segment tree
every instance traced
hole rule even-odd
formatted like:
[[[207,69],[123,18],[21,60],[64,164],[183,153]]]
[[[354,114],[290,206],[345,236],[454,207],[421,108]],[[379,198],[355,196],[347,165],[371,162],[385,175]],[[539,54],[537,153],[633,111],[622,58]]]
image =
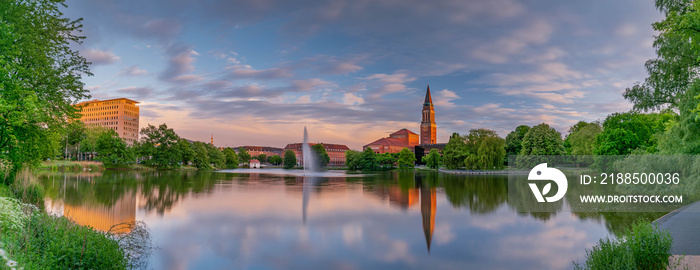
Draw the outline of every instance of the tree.
[[[238,149],[238,153],[239,161],[242,163],[247,164],[251,160],[251,156],[248,152],[246,148],[243,147],[239,147]]]
[[[286,150],[284,154],[284,158],[283,162],[284,166],[285,169],[289,169],[294,168],[297,164],[296,154],[291,150]]]
[[[177,152],[179,152],[181,157],[181,161],[183,165],[188,165],[190,161],[192,161],[194,157],[194,150],[192,144],[188,141],[184,139],[180,139],[177,143],[175,147],[177,148]]]
[[[134,159],[132,149],[128,148],[126,142],[121,138],[118,135],[114,130],[109,130],[104,132],[98,137],[96,145],[96,151],[98,155],[96,159],[102,162],[105,168],[114,168],[123,167],[131,163]]]
[[[453,133],[443,151],[443,159],[445,166],[449,169],[457,169],[463,165],[465,159],[465,155],[464,151],[465,145],[464,139],[457,133]]]
[[[357,151],[350,150],[346,150],[345,153],[345,164],[349,171],[350,170],[360,170],[361,168],[361,159],[362,153]]]
[[[375,153],[372,149],[368,147],[362,152],[360,160],[360,166],[361,170],[366,171],[376,171],[378,168],[378,166]]]
[[[142,128],[140,132],[141,138],[139,145],[139,155],[146,157],[146,164],[160,168],[178,168],[182,159],[182,154],[175,145],[182,139],[175,133],[173,129],[168,128],[166,124],[162,124],[157,127],[149,124],[147,127]]]
[[[596,146],[592,153],[596,155],[627,155],[638,148],[645,152],[652,153],[656,152],[658,143],[656,134],[660,134],[664,131],[666,124],[675,117],[671,114],[667,113],[657,114],[658,113],[643,114],[635,112],[629,112],[625,113],[613,113],[606,118],[603,124],[603,131],[596,136]]]
[[[265,154],[260,154],[255,157],[259,162],[260,160],[260,163],[264,163],[267,162],[267,155]]]
[[[385,170],[389,170],[393,169],[398,160],[396,156],[394,154],[388,153],[384,153],[376,155],[377,164],[378,164],[380,169]]]
[[[17,172],[26,165],[36,164],[41,158],[43,147],[51,130],[60,129],[69,121],[77,118],[77,109],[70,105],[76,101],[90,97],[81,80],[83,75],[92,75],[89,70],[87,61],[71,48],[82,41],[83,37],[75,35],[81,32],[81,19],[73,20],[63,17],[61,10],[65,5],[62,0],[29,0],[27,1],[0,1],[0,161],[7,172],[3,182],[8,184],[12,183]]]
[[[208,170],[212,169],[210,160],[209,159],[209,154],[206,146],[205,143],[201,142],[196,142],[193,144],[194,148],[194,153],[193,160],[194,166],[198,168],[200,170]]]
[[[426,163],[426,166],[432,169],[438,169],[441,163],[441,157],[438,150],[436,149],[431,149],[428,155],[422,157],[424,163]]]
[[[602,128],[598,122],[593,122],[589,123],[581,121],[569,129],[569,133],[564,140],[564,144],[568,155],[593,155],[596,145],[596,136],[602,132]]]
[[[407,148],[403,148],[399,153],[398,158],[398,165],[400,169],[406,169],[406,170],[414,168],[416,159],[414,153]]]
[[[324,167],[328,165],[330,161],[330,158],[325,149],[324,145],[319,143],[312,146],[311,147],[312,152],[315,156],[317,161],[319,161],[320,167]]]
[[[283,160],[279,155],[273,155],[268,158],[268,162],[271,164],[275,165],[279,165],[282,164]]]
[[[522,141],[524,137],[530,129],[530,127],[526,125],[520,125],[513,131],[509,133],[506,137],[505,141],[505,145],[506,155],[511,156],[517,155],[521,153],[522,147]]]
[[[561,155],[565,153],[565,150],[563,146],[563,141],[560,133],[550,126],[548,124],[542,123],[531,128],[525,136],[523,137],[522,148],[520,155]]]
[[[668,109],[679,112],[675,120],[668,125],[665,132],[659,136],[659,145],[663,154],[700,154],[700,148],[700,122],[697,117],[700,110],[700,62],[700,46],[697,41],[700,40],[700,3],[696,1],[668,1],[656,0],[656,6],[666,17],[661,21],[653,24],[653,28],[659,34],[655,36],[654,46],[657,54],[657,58],[649,60],[645,64],[648,76],[643,82],[626,89],[623,96],[634,104],[633,109],[637,111],[648,111]],[[621,130],[616,130],[621,135],[627,135]]]
[[[209,162],[214,165],[214,167],[218,168],[222,168],[226,165],[226,160],[225,156],[222,151],[218,148],[210,144],[207,144],[207,153],[209,158]]]
[[[482,140],[477,151],[477,165],[479,169],[502,169],[504,165],[503,161],[505,156],[505,140],[497,136],[488,136]]]
[[[238,156],[233,148],[228,147],[223,150],[224,157],[225,155],[226,164],[226,168],[233,169],[233,168],[237,168],[239,163],[239,159]]]

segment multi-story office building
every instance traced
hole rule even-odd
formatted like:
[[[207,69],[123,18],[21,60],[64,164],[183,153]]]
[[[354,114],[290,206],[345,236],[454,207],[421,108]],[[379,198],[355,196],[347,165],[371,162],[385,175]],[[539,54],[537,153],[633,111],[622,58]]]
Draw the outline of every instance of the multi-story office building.
[[[125,98],[116,98],[118,99],[100,100],[95,100],[83,102],[77,104],[81,116],[80,120],[88,126],[99,126],[115,130],[118,134],[126,143],[130,145],[138,141],[139,125],[139,108],[136,104],[140,102]]]

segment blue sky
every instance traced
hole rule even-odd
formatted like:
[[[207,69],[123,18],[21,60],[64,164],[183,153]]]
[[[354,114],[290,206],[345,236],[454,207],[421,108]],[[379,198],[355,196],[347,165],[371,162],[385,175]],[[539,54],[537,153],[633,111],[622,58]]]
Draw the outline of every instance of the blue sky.
[[[208,1],[177,0],[163,1],[69,0],[64,11],[71,18],[83,17],[85,42],[76,48],[91,62],[94,75],[84,80],[94,99],[125,97],[141,101],[141,125],[166,123],[182,136],[207,142],[213,134],[217,146],[266,145],[281,147],[302,140],[303,127],[307,125],[312,141],[345,144],[356,149],[403,127],[418,133],[425,87],[429,82],[435,105],[439,142],[445,142],[452,132],[463,134],[474,128],[494,128],[502,137],[519,125],[551,124],[565,135],[567,128],[580,120],[592,121],[602,119],[610,113],[629,110],[632,106],[620,96],[625,88],[645,78],[644,61],[654,57],[652,23],[662,18],[652,1],[607,1],[421,0],[289,1],[274,0]]]

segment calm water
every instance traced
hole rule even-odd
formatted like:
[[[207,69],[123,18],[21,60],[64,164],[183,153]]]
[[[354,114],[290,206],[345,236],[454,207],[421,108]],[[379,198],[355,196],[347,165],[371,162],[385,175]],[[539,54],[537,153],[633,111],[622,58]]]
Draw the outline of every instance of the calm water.
[[[292,176],[190,171],[108,172],[101,173],[73,174],[43,174],[38,176],[46,191],[45,208],[59,214],[70,215],[76,222],[107,231],[113,224],[138,220],[146,221],[151,231],[152,240],[158,248],[150,257],[149,269],[483,269],[569,269],[573,260],[582,260],[586,249],[594,245],[600,238],[618,233],[640,214],[560,213],[518,213],[507,201],[507,178],[503,176],[461,176],[431,173],[383,173],[356,177],[320,178],[309,190],[306,221],[303,216],[303,176]]]

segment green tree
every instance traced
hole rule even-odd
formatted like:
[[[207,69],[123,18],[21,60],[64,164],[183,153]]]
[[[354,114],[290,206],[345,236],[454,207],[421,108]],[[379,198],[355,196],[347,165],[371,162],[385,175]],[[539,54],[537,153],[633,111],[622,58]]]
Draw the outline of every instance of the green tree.
[[[635,112],[629,112],[625,113],[613,113],[606,118],[603,124],[603,131],[596,136],[596,147],[593,152],[596,155],[627,155],[637,149],[650,153],[657,152],[657,147],[658,143],[656,134],[660,134],[664,131],[666,124],[672,120],[674,116],[668,113],[657,114],[657,113],[644,114]]]
[[[73,50],[74,46],[82,42],[83,37],[75,35],[81,32],[81,19],[73,20],[64,17],[60,9],[66,5],[63,1],[31,0],[27,1],[0,1],[0,162],[6,171],[3,183],[12,183],[16,174],[23,166],[36,164],[41,159],[43,147],[51,130],[62,128],[67,122],[77,118],[77,109],[70,105],[75,101],[90,97],[81,80],[83,75],[92,75],[89,70],[88,63],[78,52]]]
[[[563,141],[560,133],[550,126],[548,124],[542,123],[531,128],[523,139],[522,148],[520,155],[561,155],[565,153],[565,150],[563,146]]]
[[[463,165],[466,157],[465,152],[465,143],[463,138],[457,133],[453,133],[443,151],[443,161],[445,165],[448,169],[457,169]]]
[[[190,161],[192,161],[194,157],[194,150],[192,144],[188,141],[184,139],[181,138],[177,143],[175,147],[177,148],[177,152],[179,152],[181,157],[181,161],[183,165],[188,165]]]
[[[393,169],[398,160],[396,156],[390,153],[383,153],[376,155],[376,157],[377,163],[382,170],[389,170]]]
[[[208,170],[212,169],[210,160],[209,159],[209,153],[207,149],[206,144],[202,142],[196,142],[193,144],[194,148],[194,153],[193,160],[194,166],[198,168],[200,170]]]
[[[361,170],[366,171],[375,171],[378,169],[378,165],[375,152],[370,148],[368,147],[362,152],[360,160],[360,166]]]
[[[150,125],[140,130],[141,137],[139,153],[142,156],[146,157],[146,164],[160,168],[179,168],[179,164],[182,160],[182,153],[180,152],[178,147],[175,147],[181,138],[175,133],[173,129],[168,128],[166,124],[162,124],[157,127]]]
[[[265,154],[260,154],[255,157],[255,158],[262,163],[268,162],[267,161],[267,155]]]
[[[626,89],[623,96],[634,104],[634,110],[646,111],[668,109],[678,111],[678,115],[667,127],[665,133],[659,136],[659,144],[661,152],[665,154],[700,154],[700,123],[698,116],[700,105],[700,58],[700,47],[697,42],[700,38],[700,4],[696,1],[666,1],[656,0],[656,6],[666,17],[661,21],[653,24],[653,28],[659,34],[655,36],[654,46],[656,50],[657,57],[646,62],[648,76],[643,82]]]
[[[311,145],[311,149],[315,156],[317,161],[319,161],[321,167],[324,167],[328,165],[330,161],[330,158],[325,149],[324,145],[319,143],[312,146]]]
[[[522,147],[522,141],[524,137],[530,129],[530,127],[526,125],[520,125],[513,131],[508,134],[505,139],[505,145],[506,155],[511,156],[517,155],[521,153]]]
[[[415,165],[416,157],[415,159],[415,154],[407,148],[403,148],[399,153],[398,158],[398,165],[400,169],[408,170],[409,169],[413,169]]]
[[[107,132],[103,132],[98,138],[96,144],[97,160],[102,162],[105,168],[113,168],[124,167],[134,161],[134,155],[132,149],[128,147],[125,141],[121,138],[118,135],[114,130],[108,130]]]
[[[90,126],[85,129],[84,134],[84,138],[78,142],[78,146],[77,148],[79,152],[83,153],[87,153],[96,152],[97,143],[97,139],[103,134],[107,132],[113,131],[113,130],[100,126]]]
[[[424,156],[423,156],[422,160],[426,165],[428,167],[432,169],[436,169],[440,167],[442,157],[437,149],[431,149],[428,155]]]
[[[283,160],[279,155],[273,155],[268,158],[268,162],[271,164],[275,165],[279,165],[282,164]]]
[[[357,151],[351,150],[346,150],[345,153],[345,164],[349,171],[350,170],[357,170],[361,169],[361,159],[362,153]]]
[[[501,169],[504,167],[505,147],[505,140],[499,137],[494,133],[495,136],[489,136],[483,139],[479,145],[477,152],[477,162],[478,168],[483,169]]]
[[[226,162],[226,168],[233,169],[233,168],[237,168],[239,163],[239,159],[238,156],[233,148],[228,147],[223,150]]]
[[[286,150],[284,154],[284,158],[283,162],[284,166],[285,169],[289,169],[294,168],[297,164],[296,154],[291,150]]]
[[[209,144],[207,144],[207,151],[209,159],[209,162],[215,166],[217,168],[223,168],[226,164],[226,159],[224,153],[218,148]]]
[[[596,145],[596,136],[602,132],[602,128],[598,122],[593,122],[589,123],[581,121],[569,129],[569,133],[564,140],[564,144],[568,155],[593,155]]]
[[[238,153],[239,161],[244,164],[248,164],[252,157],[251,156],[247,150],[247,149],[243,147],[239,147],[238,149]]]

